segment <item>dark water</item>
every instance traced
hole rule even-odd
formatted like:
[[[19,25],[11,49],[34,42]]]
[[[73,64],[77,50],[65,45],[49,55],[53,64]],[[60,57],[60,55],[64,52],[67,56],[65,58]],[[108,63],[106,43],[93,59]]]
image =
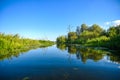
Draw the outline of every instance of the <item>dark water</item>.
[[[46,48],[40,48],[31,50],[29,51],[18,55],[20,56],[12,56],[11,58],[7,58],[0,60],[0,80],[120,80],[120,57],[113,55],[110,53],[106,51],[100,50],[94,50],[87,48],[86,49],[72,46],[66,47],[64,45],[62,46],[57,46],[57,48],[56,45]]]

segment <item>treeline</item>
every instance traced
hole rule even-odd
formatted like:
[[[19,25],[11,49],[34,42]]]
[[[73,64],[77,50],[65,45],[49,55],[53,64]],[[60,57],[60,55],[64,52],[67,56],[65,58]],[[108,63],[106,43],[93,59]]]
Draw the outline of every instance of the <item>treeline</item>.
[[[105,30],[103,28],[96,24],[94,24],[91,26],[85,25],[87,24],[82,24],[81,26],[77,26],[76,31],[70,31],[66,34],[68,35],[62,36],[57,37],[57,38],[56,42],[62,44],[60,43],[65,44],[81,44],[87,46],[93,46],[102,47],[106,47],[110,49],[119,50],[120,48],[120,44],[119,46],[120,42],[120,25],[115,26],[111,26],[109,29]]]
[[[45,40],[37,40],[25,38],[21,38],[18,34],[12,35],[14,34],[8,34],[0,33],[0,60],[3,60],[7,58],[8,59],[12,59],[12,57],[17,57],[24,52],[29,51],[31,49],[39,48],[40,46],[40,48],[43,47],[47,47],[52,45],[55,43],[53,41]]]
[[[12,35],[14,34],[8,34],[0,33],[0,51],[1,49],[10,50],[21,49],[26,48],[39,47],[49,46],[54,44],[54,42],[47,40],[48,41],[42,40],[37,40],[25,38],[21,38],[18,34]]]

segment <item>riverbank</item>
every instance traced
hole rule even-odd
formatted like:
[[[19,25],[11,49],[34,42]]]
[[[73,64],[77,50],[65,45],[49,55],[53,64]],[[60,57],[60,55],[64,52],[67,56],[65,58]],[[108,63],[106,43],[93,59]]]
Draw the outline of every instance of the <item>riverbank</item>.
[[[76,29],[76,31],[70,31],[66,34],[68,35],[62,36],[64,35],[57,37],[56,41],[58,45],[59,44],[76,44],[80,45],[81,44],[87,47],[103,47],[111,49],[109,50],[114,50],[119,51],[120,47],[120,25],[110,27],[106,30],[103,29],[103,28],[96,24],[94,24],[91,26],[89,26],[85,24],[81,24],[81,26],[78,26]]]
[[[47,47],[55,44],[55,42],[48,40],[37,40],[25,38],[21,38],[18,34],[12,35],[14,34],[8,34],[0,33],[0,60],[1,60],[5,58],[11,58],[11,56],[18,56],[19,54],[20,53],[28,51],[31,49],[34,49],[43,47]]]

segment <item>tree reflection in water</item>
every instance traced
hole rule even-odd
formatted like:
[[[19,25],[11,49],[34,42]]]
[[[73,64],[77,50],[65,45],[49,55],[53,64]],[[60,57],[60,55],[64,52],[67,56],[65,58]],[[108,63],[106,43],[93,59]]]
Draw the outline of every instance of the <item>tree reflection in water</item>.
[[[95,61],[96,62],[102,59],[106,56],[108,60],[109,60],[116,63],[120,63],[120,56],[117,55],[113,53],[113,55],[111,52],[104,50],[98,49],[87,47],[72,45],[58,44],[57,43],[57,48],[58,48],[62,50],[67,50],[70,55],[75,54],[76,54],[76,58],[78,59],[82,59],[80,60],[84,63],[86,63],[87,60],[90,59]]]
[[[21,54],[23,54],[23,52],[26,52],[30,50],[31,49],[20,49],[8,50],[3,49],[1,50],[0,51],[0,61],[6,59],[12,59],[12,57],[17,57]]]
[[[56,47],[63,51],[66,50],[67,50],[69,54],[68,57],[70,62],[71,55],[74,54],[75,54],[77,59],[79,59],[84,63],[86,63],[87,60],[90,59],[95,61],[96,62],[102,59],[106,56],[107,58],[107,60],[109,60],[114,63],[120,63],[120,56],[115,54],[108,51],[97,49],[86,47],[73,45],[59,44],[55,45],[58,46]],[[0,61],[4,60],[5,59],[12,59],[12,57],[18,57],[19,55],[24,53],[25,52],[29,51],[31,48],[26,48],[28,49],[22,49],[8,50],[1,49],[0,52]]]
[[[56,44],[56,46],[58,49],[63,50],[61,51],[67,50],[67,45],[65,44]]]
[[[35,49],[39,47],[28,47],[28,48],[24,48],[24,49],[10,49],[10,50],[2,49],[0,50],[0,61],[4,60],[4,59],[9,59],[9,60],[12,59],[13,57],[19,57],[19,55],[24,53],[32,49]],[[45,47],[41,47],[41,48],[45,48]],[[47,46],[46,46],[47,47]]]

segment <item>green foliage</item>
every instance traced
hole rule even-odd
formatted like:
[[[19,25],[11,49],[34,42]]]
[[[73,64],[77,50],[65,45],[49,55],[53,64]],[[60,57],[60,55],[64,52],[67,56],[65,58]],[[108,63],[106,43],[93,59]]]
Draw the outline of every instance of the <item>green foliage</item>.
[[[88,28],[88,30],[93,32],[98,33],[100,34],[103,30],[99,25],[95,24],[92,25],[92,26]]]
[[[83,32],[87,30],[88,28],[89,27],[85,24],[82,24],[81,27],[80,31]]]
[[[48,40],[39,40],[40,46],[41,47],[45,47],[50,46],[54,44],[55,44],[55,42]]]
[[[112,49],[119,50],[120,48],[120,44],[119,46],[120,42],[120,25],[110,27],[107,31],[103,29],[98,25],[97,24],[93,24],[93,25],[89,27],[85,24],[80,25],[82,26],[77,26],[76,32],[69,32],[67,36],[68,36],[65,40],[61,41],[63,40],[60,41],[67,43],[65,44],[82,44],[88,46],[93,46],[106,47]],[[59,41],[57,40],[57,42],[61,42]]]
[[[11,34],[7,34],[9,35],[2,33],[0,33],[0,58],[7,55],[15,55],[13,53],[19,52],[18,53],[22,51],[20,50],[28,50],[34,48],[42,47],[46,47],[54,44],[54,42],[47,40],[48,41],[42,40],[37,40],[21,38],[20,37],[18,34],[13,35]]]
[[[76,32],[69,32],[68,35],[68,41],[66,42],[70,43],[72,43],[77,39],[77,35]]]
[[[80,38],[84,38],[86,40],[98,37],[99,35],[99,33],[88,31],[84,31],[84,32],[80,34]]]
[[[116,35],[116,36],[110,38],[110,39],[107,43],[106,45],[108,46],[105,46],[111,49],[118,50],[120,49],[120,44],[119,46],[120,42],[120,35]]]
[[[116,31],[115,27],[110,27],[108,30],[108,35],[109,37],[113,37],[117,35],[117,29]]]
[[[57,38],[57,43],[65,43],[67,38],[65,36],[61,36]]]
[[[18,34],[12,35],[11,34],[7,35],[2,33],[0,33],[0,49],[8,49],[6,50],[12,49],[16,49],[27,48],[35,46],[33,47],[37,46],[36,47],[40,46],[39,47],[42,45],[49,45],[55,43],[51,41],[40,40],[26,39],[28,38],[24,39],[26,38],[20,38]]]
[[[105,36],[101,36],[99,37],[87,40],[86,44],[84,45],[89,46],[99,46],[104,47],[104,46],[110,39],[110,38]]]

